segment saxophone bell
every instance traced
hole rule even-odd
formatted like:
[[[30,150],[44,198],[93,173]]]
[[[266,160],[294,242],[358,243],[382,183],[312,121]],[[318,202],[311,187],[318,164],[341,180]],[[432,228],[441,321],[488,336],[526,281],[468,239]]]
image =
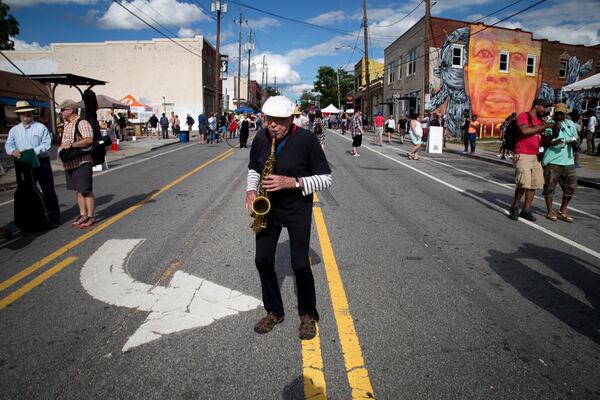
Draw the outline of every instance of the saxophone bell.
[[[251,207],[254,214],[258,216],[266,215],[270,210],[271,209],[271,205],[270,201],[267,197],[263,196],[257,196],[254,200]]]

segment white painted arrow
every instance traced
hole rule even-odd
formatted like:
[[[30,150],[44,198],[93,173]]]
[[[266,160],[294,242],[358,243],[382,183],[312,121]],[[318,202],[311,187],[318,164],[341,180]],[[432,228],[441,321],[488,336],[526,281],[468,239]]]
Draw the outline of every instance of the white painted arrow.
[[[113,239],[106,242],[92,255],[84,265],[81,272],[81,283],[88,293],[94,298],[113,305],[137,309],[150,312],[145,321],[127,341],[121,351],[126,351],[132,348],[157,339],[164,335],[184,330],[208,325],[218,319],[256,308],[261,304],[259,300],[236,291],[186,273],[181,271],[175,273],[168,287],[154,286],[134,280],[125,270],[126,261],[129,255],[144,239]]]

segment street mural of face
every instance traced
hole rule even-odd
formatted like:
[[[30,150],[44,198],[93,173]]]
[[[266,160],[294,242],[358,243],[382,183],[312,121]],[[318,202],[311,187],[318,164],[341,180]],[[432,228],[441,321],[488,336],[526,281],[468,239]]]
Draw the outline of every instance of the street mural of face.
[[[529,110],[541,84],[541,69],[539,65],[541,57],[541,44],[532,41],[530,34],[511,30],[497,29],[489,29],[479,32],[483,29],[483,25],[471,25],[471,34],[468,53],[468,64],[464,67],[465,87],[470,98],[473,114],[477,114],[481,122],[485,124],[493,124],[500,123],[513,112],[519,113]],[[500,72],[500,51],[505,51],[509,53],[508,72]],[[527,75],[527,60],[529,55],[535,55],[534,75]]]

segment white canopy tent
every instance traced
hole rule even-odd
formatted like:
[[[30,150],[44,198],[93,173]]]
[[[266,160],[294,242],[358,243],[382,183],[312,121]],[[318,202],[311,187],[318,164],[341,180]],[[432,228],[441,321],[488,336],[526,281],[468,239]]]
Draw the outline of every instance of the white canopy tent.
[[[577,81],[569,85],[565,86],[561,89],[564,92],[576,92],[584,90],[600,89],[600,73],[599,73],[579,81]]]
[[[325,108],[320,111],[323,113],[333,114],[337,114],[341,111],[339,109],[332,104],[331,104]]]

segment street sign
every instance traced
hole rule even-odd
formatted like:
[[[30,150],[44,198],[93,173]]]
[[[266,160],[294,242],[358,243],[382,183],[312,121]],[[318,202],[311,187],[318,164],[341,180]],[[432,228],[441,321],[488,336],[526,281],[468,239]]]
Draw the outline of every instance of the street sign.
[[[225,81],[228,77],[228,55],[220,55],[220,79]]]
[[[427,153],[442,153],[443,143],[443,128],[435,126],[430,126],[427,138]]]
[[[165,335],[185,330],[209,325],[216,320],[256,308],[261,304],[260,300],[181,271],[175,272],[168,286],[155,286],[137,281],[127,274],[124,265],[131,252],[142,243],[145,239],[112,239],[103,244],[88,260],[83,266],[80,277],[82,285],[92,297],[109,304],[150,312],[145,321],[126,342],[122,350],[124,352],[143,344],[156,340]]]

